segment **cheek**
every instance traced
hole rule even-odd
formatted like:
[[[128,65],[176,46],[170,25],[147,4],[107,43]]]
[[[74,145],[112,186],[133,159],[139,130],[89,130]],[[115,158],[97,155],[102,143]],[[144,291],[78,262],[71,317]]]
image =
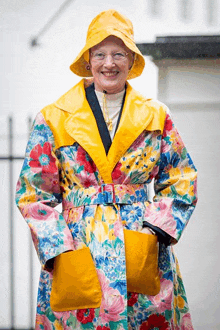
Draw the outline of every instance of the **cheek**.
[[[130,67],[130,63],[128,63],[124,64],[122,67],[121,65],[121,70],[124,74],[128,74]]]
[[[132,61],[129,59],[128,59],[124,62],[123,62],[120,64],[119,65],[120,70],[124,72],[128,72],[131,66]]]
[[[97,79],[100,75],[100,66],[96,65],[92,64],[94,65],[90,65],[90,69],[94,78],[96,78],[97,76]]]

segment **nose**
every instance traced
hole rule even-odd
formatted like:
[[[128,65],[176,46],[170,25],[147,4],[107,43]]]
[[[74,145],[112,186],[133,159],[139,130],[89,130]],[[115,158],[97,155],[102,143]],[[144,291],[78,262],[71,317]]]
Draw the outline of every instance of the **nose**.
[[[109,55],[106,55],[104,62],[104,66],[107,68],[109,68],[115,65],[114,59],[113,58],[111,54],[107,54]]]

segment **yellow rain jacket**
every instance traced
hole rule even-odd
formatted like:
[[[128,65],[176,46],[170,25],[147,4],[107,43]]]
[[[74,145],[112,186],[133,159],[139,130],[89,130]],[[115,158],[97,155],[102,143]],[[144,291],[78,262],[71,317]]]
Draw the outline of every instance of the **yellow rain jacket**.
[[[27,147],[26,155],[17,186],[16,201],[19,208],[30,228],[33,239],[42,267],[39,285],[36,322],[36,329],[94,329],[98,330],[135,329],[150,329],[154,327],[164,329],[180,329],[191,324],[187,301],[176,258],[173,252],[172,243],[178,241],[192,213],[196,203],[196,169],[164,105],[156,101],[146,99],[138,93],[127,83],[125,101],[119,125],[109,150],[106,154],[96,121],[85,95],[85,87],[89,82],[82,80],[56,102],[43,109],[36,117]],[[128,291],[125,239],[125,230],[137,233],[138,238],[133,241],[129,239],[130,249],[135,266],[135,258],[145,254],[140,247],[144,247],[146,234],[139,233],[146,222],[157,234],[159,242],[158,263],[160,290],[156,295],[151,295]],[[148,184],[154,180],[155,196],[153,201],[148,200]],[[50,261],[55,259],[56,275],[53,282],[53,272],[48,272]],[[52,302],[50,299],[51,289],[58,282],[60,290],[54,289]],[[64,308],[54,304],[57,297],[62,300]],[[54,207],[62,202],[62,213],[58,212]],[[146,278],[141,277],[141,282],[148,284]],[[71,300],[75,301],[75,308],[70,304]]]

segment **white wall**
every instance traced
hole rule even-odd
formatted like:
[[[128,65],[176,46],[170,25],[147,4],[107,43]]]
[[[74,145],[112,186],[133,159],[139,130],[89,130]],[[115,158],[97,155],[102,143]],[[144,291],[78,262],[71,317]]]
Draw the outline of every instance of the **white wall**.
[[[220,120],[220,60],[178,60],[174,61],[165,60],[156,62],[159,67],[159,86],[158,97],[169,106],[176,125],[198,170],[198,194],[199,198],[197,207],[182,238],[175,249],[179,260],[195,328],[201,330],[215,330],[220,329],[220,269],[219,260],[220,242],[219,238],[220,228],[219,202],[220,186],[219,174],[220,150],[220,132],[219,128]]]
[[[194,324],[196,330],[216,330],[220,329],[220,271],[219,258],[220,244],[219,235],[220,231],[219,200],[220,189],[219,170],[219,165],[220,157],[219,153],[220,147],[220,133],[219,129],[220,117],[220,103],[218,109],[214,107],[192,109],[181,107],[171,110],[177,126],[192,156],[198,171],[198,193],[199,199],[196,209],[182,238],[176,248],[176,252],[179,260],[188,298]]]
[[[153,41],[156,35],[183,34],[219,34],[220,21],[210,27],[205,20],[206,14],[205,1],[194,0],[191,20],[186,22],[179,20],[178,1],[174,0],[161,1],[162,5],[158,16],[153,17],[150,12],[147,0],[113,0],[109,1],[97,0],[90,1],[82,0],[72,1],[68,8],[49,30],[39,39],[40,47],[30,48],[29,42],[31,37],[36,35],[64,1],[57,0],[1,0],[0,13],[0,52],[1,56],[0,67],[0,122],[1,126],[0,139],[0,154],[8,155],[8,147],[6,139],[7,131],[7,124],[6,117],[10,114],[14,114],[16,137],[14,149],[17,155],[23,155],[27,139],[26,116],[31,114],[33,118],[41,108],[55,100],[80,79],[70,72],[69,66],[84,44],[86,36],[87,27],[92,18],[102,10],[114,8],[120,11],[131,19],[134,25],[135,35],[135,40],[149,42]],[[207,278],[202,269],[198,265],[198,261],[207,258],[211,267],[215,268],[216,257],[211,257],[212,250],[208,249],[208,244],[215,246],[215,238],[217,230],[216,223],[207,229],[204,219],[211,217],[218,218],[216,201],[218,190],[214,196],[210,188],[208,196],[214,198],[212,203],[211,212],[207,206],[205,214],[202,207],[203,203],[209,206],[205,194],[192,223],[178,248],[181,261],[181,267],[185,280],[196,329],[207,329],[206,325],[202,328],[205,316],[204,311],[208,310],[208,315],[213,323],[218,328],[215,318],[213,305],[217,306],[218,293],[214,294],[213,287],[207,283]],[[14,206],[15,221],[13,231],[16,238],[14,249],[15,263],[14,267],[16,276],[14,296],[15,300],[15,328],[24,328],[31,325],[30,310],[30,302],[27,298],[30,286],[29,275],[29,262],[30,254],[34,254],[34,297],[36,295],[39,266],[35,253],[29,248],[29,234],[25,223]],[[0,200],[2,228],[0,232],[0,258],[1,262],[0,281],[0,328],[10,328],[10,311],[9,300],[10,296],[9,233],[9,210],[12,206],[8,202],[9,189],[8,184],[8,177],[9,169],[8,162],[0,162],[0,188],[1,196]],[[201,139],[197,140],[193,137],[198,132],[201,136],[201,129],[209,119],[209,113],[214,124],[219,120],[218,113],[212,110],[208,113],[206,108],[201,112],[195,111],[194,119],[189,126],[183,125],[185,116],[191,116],[191,112],[173,111],[185,140],[189,146],[198,168],[201,168],[204,188],[216,183],[214,177],[209,179],[208,171],[210,162],[203,169],[203,158],[197,154],[203,152],[199,143],[207,141]],[[153,63],[147,59],[146,67],[142,76],[131,82],[134,87],[148,97],[155,97],[157,93],[158,69]],[[179,102],[179,93],[183,93],[184,86],[178,85],[180,89],[175,89],[175,83],[171,86],[173,102]],[[209,160],[216,159],[213,149],[218,148],[210,134],[209,139]],[[21,161],[17,161],[14,166],[14,186],[21,167]],[[172,70],[170,84],[176,79],[177,72]],[[218,94],[215,83],[210,92],[213,96]],[[193,87],[196,88],[197,82],[205,77],[198,74]],[[217,175],[217,168],[212,161],[212,173]],[[185,252],[189,253],[188,244],[192,250],[188,258]],[[200,218],[203,218],[201,228],[198,223]],[[199,300],[200,292],[202,297],[202,308]],[[198,239],[196,244],[192,245],[194,238]],[[208,242],[200,248],[202,241]],[[187,75],[182,67],[183,76]],[[219,137],[217,130],[214,137]],[[216,277],[211,277],[210,281],[216,279]],[[202,189],[204,195],[207,189]],[[214,236],[211,228],[215,229]],[[217,11],[219,11],[219,0]]]

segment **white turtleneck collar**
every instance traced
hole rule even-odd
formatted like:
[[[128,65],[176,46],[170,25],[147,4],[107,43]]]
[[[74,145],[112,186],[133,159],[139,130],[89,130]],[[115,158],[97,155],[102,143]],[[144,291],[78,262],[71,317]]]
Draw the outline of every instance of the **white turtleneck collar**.
[[[124,90],[118,93],[114,94],[104,94],[104,93],[96,90],[95,91],[98,101],[103,112],[103,99],[104,95],[105,95],[106,99],[107,106],[109,114],[110,119],[112,120],[112,124],[113,128],[112,131],[109,132],[111,137],[111,139],[113,139],[115,132],[116,127],[121,107],[122,104],[125,91],[125,88]]]
[[[119,105],[121,106],[123,100],[124,92],[125,94],[125,89],[120,92],[115,94],[105,94],[107,102],[107,105],[110,107],[115,107]],[[99,91],[95,90],[96,95],[98,99],[100,105],[102,106],[103,102],[103,99],[104,93]]]

